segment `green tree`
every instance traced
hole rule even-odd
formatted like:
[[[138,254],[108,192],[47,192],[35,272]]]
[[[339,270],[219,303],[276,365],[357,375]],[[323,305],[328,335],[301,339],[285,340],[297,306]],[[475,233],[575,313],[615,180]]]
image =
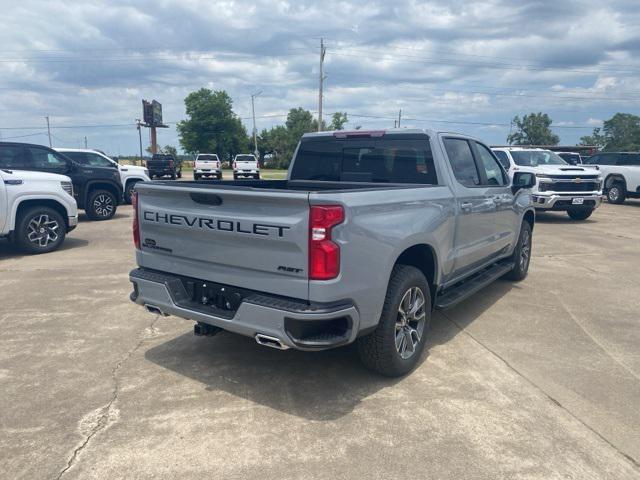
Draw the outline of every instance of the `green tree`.
[[[525,115],[521,120],[519,116],[514,116],[513,123],[517,130],[508,136],[507,140],[509,144],[524,145],[557,145],[560,140],[559,136],[555,135],[551,130],[552,119],[545,113],[539,112]]]
[[[301,137],[304,133],[317,131],[317,121],[309,111],[299,107],[289,111],[285,125],[276,126],[269,130],[263,130],[260,135],[259,144],[259,150],[262,156],[272,153],[275,157],[275,163],[280,168],[288,168],[290,162],[296,147]]]
[[[580,145],[596,146],[600,149],[604,148],[606,144],[606,139],[605,135],[601,133],[601,129],[601,127],[594,128],[592,135],[584,136],[580,138]]]
[[[165,145],[161,150],[162,150],[162,153],[169,154],[173,155],[176,159],[178,156],[177,148],[173,146],[169,145]]]
[[[190,93],[185,99],[186,114],[188,118],[177,124],[180,144],[185,152],[193,154],[200,152],[206,152],[217,153],[222,159],[230,159],[236,154],[246,152],[249,147],[249,139],[246,129],[232,108],[232,101],[226,91],[213,91],[202,87],[200,90]]]
[[[346,112],[335,112],[332,116],[332,120],[329,126],[329,130],[343,130],[345,125],[348,121],[348,117]]]
[[[624,113],[616,113],[613,117],[608,120],[604,121],[602,128],[594,128],[592,135],[581,137],[581,144],[586,145],[595,145],[606,151],[635,151],[640,149],[640,117],[632,114]]]

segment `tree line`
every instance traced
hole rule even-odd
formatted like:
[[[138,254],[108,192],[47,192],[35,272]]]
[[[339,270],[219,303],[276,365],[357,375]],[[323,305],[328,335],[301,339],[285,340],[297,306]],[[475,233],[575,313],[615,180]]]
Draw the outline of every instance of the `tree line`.
[[[177,124],[180,145],[186,153],[195,154],[204,152],[217,153],[222,160],[229,160],[239,153],[253,152],[253,138],[249,135],[240,118],[233,110],[233,102],[225,90],[213,91],[204,87],[199,90],[191,93],[185,99],[186,119]],[[302,133],[318,131],[318,122],[308,110],[299,107],[289,110],[285,124],[262,130],[258,136],[258,148],[261,158],[269,157],[272,165],[279,168],[287,168]],[[335,112],[328,126],[323,120],[323,129],[338,130],[343,129],[348,120],[347,113]]]
[[[253,152],[253,140],[238,115],[234,112],[232,100],[225,90],[212,91],[206,88],[190,93],[185,99],[186,119],[177,124],[180,145],[187,154],[194,154],[206,152],[215,153],[223,160],[231,160],[236,154]],[[300,107],[289,109],[285,123],[261,131],[258,136],[258,150],[262,159],[268,158],[271,165],[280,168],[287,168],[302,133],[318,131],[318,122],[309,110]],[[593,145],[604,151],[631,151],[640,149],[640,117],[627,113],[616,113],[613,117],[605,121],[602,127],[595,127],[591,135],[583,136],[580,140],[580,145]],[[512,121],[512,130],[506,139],[508,143],[514,145],[558,145],[560,137],[552,131],[552,119],[547,113],[536,112],[522,116],[515,116]],[[342,130],[348,121],[347,113],[337,112],[332,115],[329,125],[323,121],[323,130]],[[164,149],[174,149],[168,146]]]
[[[596,146],[601,151],[635,151],[640,150],[640,117],[629,113],[617,113],[603,122],[603,126],[594,128],[593,133],[580,138],[580,145]],[[560,137],[551,131],[552,120],[547,113],[538,112],[525,115],[521,118],[517,116],[511,121],[516,130],[507,137],[508,144],[521,145],[557,145],[560,141]]]

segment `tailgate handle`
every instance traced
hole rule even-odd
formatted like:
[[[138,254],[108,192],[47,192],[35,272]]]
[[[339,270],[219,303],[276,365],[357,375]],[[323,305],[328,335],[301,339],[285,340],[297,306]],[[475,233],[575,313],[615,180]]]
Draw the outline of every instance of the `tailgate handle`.
[[[190,192],[190,196],[193,201],[200,204],[211,205],[217,206],[222,204],[222,198],[215,194],[191,193]]]

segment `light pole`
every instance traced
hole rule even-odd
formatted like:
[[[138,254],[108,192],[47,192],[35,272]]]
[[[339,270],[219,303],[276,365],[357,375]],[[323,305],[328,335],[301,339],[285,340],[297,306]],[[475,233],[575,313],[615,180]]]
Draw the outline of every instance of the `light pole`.
[[[253,125],[254,148],[254,153],[256,157],[256,159],[259,159],[259,153],[257,143],[257,131],[256,126],[255,107],[254,102],[255,98],[262,94],[262,90],[258,90],[260,91],[251,94],[252,109]]]
[[[143,154],[142,147],[141,128],[141,123],[140,119],[136,119],[136,123],[139,136],[139,140],[140,158],[140,165],[143,165]]]

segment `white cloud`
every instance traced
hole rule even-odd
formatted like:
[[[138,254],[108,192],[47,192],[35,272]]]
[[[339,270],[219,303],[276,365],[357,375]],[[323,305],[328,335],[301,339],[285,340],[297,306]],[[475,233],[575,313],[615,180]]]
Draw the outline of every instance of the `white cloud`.
[[[455,0],[416,1],[330,0],[323,2],[271,0],[235,1],[175,0],[110,1],[104,0],[64,1],[26,0],[3,11],[3,27],[0,31],[0,132],[3,138],[39,131],[2,129],[19,126],[44,126],[43,115],[50,115],[53,125],[110,124],[130,123],[141,114],[140,98],[156,98],[162,102],[166,121],[176,121],[184,117],[183,97],[202,86],[229,91],[237,111],[242,117],[250,115],[250,93],[261,88],[264,92],[257,102],[259,130],[284,121],[272,116],[297,106],[317,110],[318,38],[323,35],[327,42],[325,112],[341,110],[353,114],[351,123],[373,127],[390,126],[399,108],[420,127],[423,119],[496,124],[479,126],[468,124],[448,125],[498,143],[504,142],[511,117],[534,111],[548,111],[557,127],[583,125],[588,128],[557,129],[564,142],[571,143],[617,111],[640,113],[640,91],[636,80],[640,71],[640,14],[633,0],[602,3],[596,0],[477,1]],[[53,130],[60,141],[79,145],[86,134],[93,145],[115,153],[136,152],[138,138],[133,127]],[[177,143],[174,128],[160,132],[160,143]]]

